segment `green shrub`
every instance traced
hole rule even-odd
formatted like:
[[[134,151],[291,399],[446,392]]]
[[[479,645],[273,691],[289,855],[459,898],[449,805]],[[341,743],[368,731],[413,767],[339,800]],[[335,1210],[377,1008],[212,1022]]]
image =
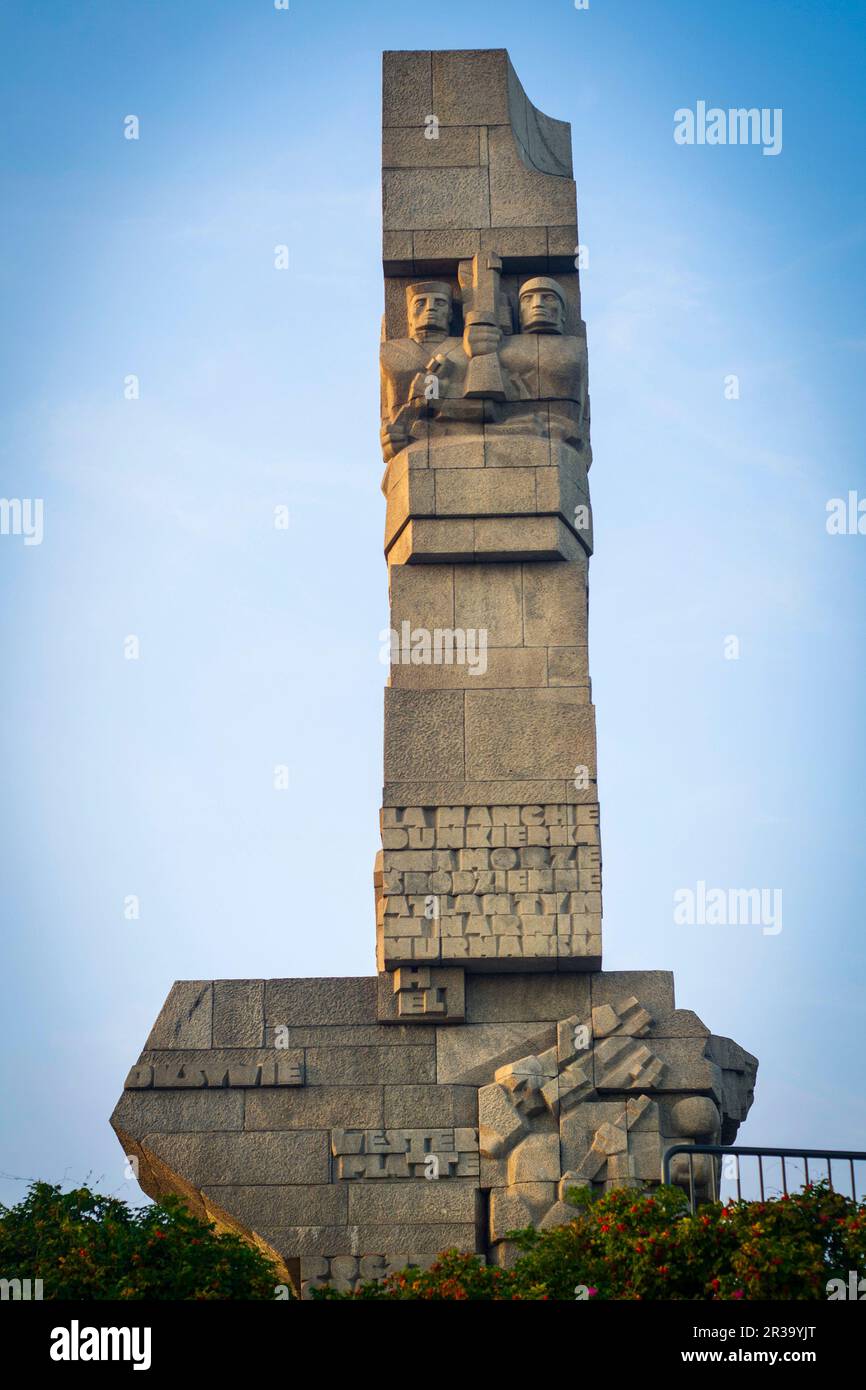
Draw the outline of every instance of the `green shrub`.
[[[275,1266],[259,1250],[234,1235],[216,1235],[214,1227],[193,1217],[178,1198],[169,1197],[160,1203],[136,1210],[117,1198],[103,1196],[84,1187],[64,1193],[59,1187],[36,1181],[30,1186],[26,1198],[14,1208],[0,1206],[0,1278],[42,1279],[44,1300],[228,1300],[273,1299],[279,1279]]]
[[[540,1232],[533,1229],[511,1233],[521,1253],[509,1270],[484,1265],[478,1257],[448,1250],[428,1271],[413,1268],[361,1286],[354,1294],[337,1294],[326,1288],[315,1293],[318,1298],[465,1300],[751,1300],[825,1300],[829,1278],[848,1280],[850,1270],[866,1276],[866,1205],[835,1193],[823,1182],[777,1200],[707,1204],[691,1215],[682,1190],[663,1186],[650,1195],[620,1188],[595,1199],[588,1189],[573,1189],[568,1196],[579,1212],[570,1224]]]

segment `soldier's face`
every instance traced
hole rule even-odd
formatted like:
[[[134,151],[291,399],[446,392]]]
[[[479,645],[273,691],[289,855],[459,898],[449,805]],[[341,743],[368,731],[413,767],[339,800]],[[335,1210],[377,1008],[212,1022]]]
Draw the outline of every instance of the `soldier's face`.
[[[537,332],[562,333],[564,326],[563,306],[559,296],[552,291],[544,289],[536,289],[521,295],[519,303],[521,328],[525,332]]]
[[[428,329],[432,328],[447,332],[450,316],[450,299],[441,293],[423,293],[413,297],[411,303],[411,329]]]

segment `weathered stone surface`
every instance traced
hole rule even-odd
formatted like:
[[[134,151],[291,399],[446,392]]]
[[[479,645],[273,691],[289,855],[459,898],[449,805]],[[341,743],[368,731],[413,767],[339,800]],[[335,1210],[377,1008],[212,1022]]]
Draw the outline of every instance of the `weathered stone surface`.
[[[561,778],[546,778],[543,782],[533,778],[511,778],[507,780],[493,779],[486,781],[423,781],[412,779],[384,784],[382,806],[543,806],[561,802],[574,803],[576,796],[583,802],[596,802],[595,790],[589,790],[569,796],[570,783]]]
[[[424,169],[383,169],[383,227],[387,230],[411,229],[419,226],[454,229],[470,226],[486,227],[490,225],[490,193],[487,169],[474,168]]]
[[[544,564],[523,566],[523,618],[525,641],[528,646],[578,647],[587,645],[587,629],[586,571],[584,564]]]
[[[406,128],[384,127],[383,132],[382,159],[383,168],[414,168],[448,166],[471,166],[480,164],[480,139],[478,126],[456,126],[440,129],[437,140],[426,138],[424,124],[419,124]]]
[[[376,1024],[376,977],[337,977],[333,978],[307,978],[265,981],[265,1012],[269,1027],[279,1026]],[[269,1043],[273,1040],[269,1034],[265,1041]]]
[[[654,1019],[654,1027],[674,1012],[674,988],[673,973],[666,971],[604,971],[593,977],[592,986],[592,1006],[612,1005],[626,996],[635,996],[643,1008],[647,1009]]]
[[[539,1020],[554,1022],[571,1013],[587,1014],[589,1009],[590,977],[525,974],[510,975],[471,975],[467,976],[467,1021],[474,1024]]]
[[[286,1039],[290,1055],[296,1049],[335,1045],[348,1047],[363,1046],[399,1046],[405,1043],[415,1045],[435,1042],[435,1034],[433,1022],[417,1022],[334,1026],[320,1027],[310,1026],[288,1027]]]
[[[547,227],[548,255],[548,268],[551,275],[574,266],[574,260],[579,241],[577,225],[573,223],[560,227]]]
[[[426,1223],[466,1223],[475,1221],[477,1208],[477,1187],[472,1180],[454,1179],[446,1182],[441,1180],[397,1182],[382,1181],[349,1185],[349,1222],[361,1225],[421,1222]]]
[[[505,1063],[512,1057],[525,1054],[534,1048],[541,1050],[556,1039],[553,1025],[528,1023],[474,1025],[452,1030],[442,1030],[437,1041],[437,1081],[442,1082],[483,1084],[492,1078],[496,1067]]]
[[[411,126],[423,128],[427,115],[433,112],[432,57],[430,51],[388,51],[383,54],[383,127],[396,126]]]
[[[494,1084],[480,1088],[478,1095],[479,1135],[480,1152],[484,1158],[498,1159],[504,1157],[517,1142],[529,1133],[528,1119],[512,1105],[507,1090],[502,1085]]]
[[[391,684],[393,688],[418,690],[439,689],[514,689],[543,687],[548,684],[547,651],[543,649],[529,650],[521,648],[487,648],[484,661],[477,661],[473,664],[435,665],[391,665]],[[549,684],[567,684],[564,680]]]
[[[574,184],[568,179],[553,180],[548,175],[526,168],[515,144],[511,130],[506,125],[489,128],[488,139],[490,185],[488,211],[489,225],[554,225],[566,222],[572,214],[575,197]]]
[[[285,1258],[338,1255],[353,1255],[358,1244],[357,1229],[344,1223],[331,1225],[302,1225],[265,1228],[259,1231],[265,1242]]]
[[[595,775],[596,759],[594,710],[580,698],[580,693],[567,688],[530,690],[466,692],[465,735],[467,776],[473,779],[527,777],[535,773],[548,777],[565,776],[579,765],[588,768],[590,777]]]
[[[264,1041],[264,981],[215,981],[213,987],[213,1047],[245,1048],[262,1046]]]
[[[383,264],[387,274],[414,277],[415,269],[412,231],[384,230],[383,235]]]
[[[463,712],[463,693],[447,691],[422,692],[386,689],[385,780],[396,780],[407,775],[436,778],[462,776],[464,767]]]
[[[447,1249],[455,1248],[460,1251],[474,1252],[478,1243],[478,1222],[442,1221],[421,1218],[416,1212],[414,1219],[404,1221],[372,1222],[361,1221],[352,1224],[351,1229],[357,1232],[357,1243],[360,1250],[377,1251],[383,1248],[387,1251],[407,1250],[411,1247],[432,1256]],[[351,1189],[353,1193],[359,1191],[356,1187]]]
[[[475,1086],[440,1085],[388,1085],[384,1091],[384,1127],[430,1125],[474,1127],[478,1124],[478,1092]]]
[[[498,227],[481,230],[478,250],[487,253],[498,253],[502,258],[504,268],[515,271],[532,270],[543,263],[548,253],[546,229],[539,227]],[[574,258],[572,254],[572,267]]]
[[[112,1115],[112,1126],[126,1130],[137,1137],[151,1132],[166,1133],[219,1130],[242,1130],[244,1122],[244,1092],[240,1090],[226,1091],[147,1091],[125,1092]]]
[[[446,628],[455,626],[454,589],[454,568],[448,565],[438,566],[400,565],[393,564],[389,571],[392,628],[399,631],[403,622],[409,622],[412,627]]]
[[[411,233],[413,245],[413,279],[421,276],[447,274],[452,272],[455,261],[470,258],[480,250],[480,232],[476,229],[419,229]],[[400,331],[400,325],[386,318],[389,329]],[[391,273],[387,262],[384,266],[387,275]],[[394,269],[393,274],[401,273]]]
[[[521,646],[523,641],[523,625],[521,607],[521,567],[491,565],[482,567],[463,565],[455,567],[454,620],[456,627],[486,629],[489,647]]]
[[[342,1125],[364,1127],[380,1126],[384,1121],[384,1099],[382,1086],[372,1085],[335,1086],[313,1086],[290,1092],[276,1090],[247,1092],[243,1125],[249,1130],[315,1129]]]
[[[187,1049],[144,1049],[139,1060],[139,1066],[151,1066],[157,1071],[184,1068],[191,1072],[198,1068],[206,1069],[211,1077],[218,1079],[220,1072],[231,1074],[255,1067],[270,1068],[277,1062],[303,1066],[303,1046],[291,1045],[284,1048],[266,1047],[222,1047]]]
[[[532,1133],[515,1148],[508,1158],[508,1179],[510,1184],[548,1182],[552,1184],[558,1181],[561,1173],[560,1162],[560,1140],[558,1130],[548,1133]]]
[[[565,1225],[574,1220],[577,1214],[577,1209],[563,1201],[555,1201],[547,1210],[537,1223],[539,1229],[545,1230]]]
[[[281,1132],[244,1133],[147,1134],[145,1145],[169,1167],[182,1172],[197,1186],[233,1184],[241,1173],[248,1184],[316,1184],[329,1182],[329,1158],[327,1133],[323,1131],[285,1131]]]
[[[547,647],[548,682],[551,686],[566,685],[579,685],[586,689],[586,702],[591,703],[588,682],[588,660],[586,647]]]
[[[436,1078],[435,1049],[422,1044],[397,1047],[320,1047],[306,1049],[307,1083],[309,1087],[327,1086],[364,1085],[376,1082],[397,1084],[433,1082]]]
[[[147,1040],[147,1048],[208,1048],[212,1046],[213,988],[211,981],[178,981],[173,986]]]
[[[431,107],[444,125],[488,125],[509,123],[508,54],[503,50],[457,51],[440,50],[432,53],[433,103]]]
[[[533,469],[520,468],[501,469],[486,467],[477,473],[462,469],[452,470],[438,469],[435,475],[435,513],[441,517],[482,516],[487,515],[500,516],[512,514],[520,516],[532,515],[536,510],[535,473]]]
[[[509,1231],[522,1229],[539,1223],[555,1198],[555,1184],[551,1182],[526,1182],[503,1188],[494,1188],[491,1193],[490,1222],[490,1238],[494,1241],[502,1240]]]
[[[585,1185],[595,1177],[599,1167],[603,1167],[607,1152],[627,1151],[627,1135],[625,1102],[620,1099],[600,1102],[586,1101],[560,1119],[560,1149],[561,1171],[574,1173],[574,1186]],[[603,1134],[597,1149],[599,1157],[596,1165],[587,1165],[587,1157],[599,1131]]]
[[[577,539],[572,531],[559,517],[541,515],[520,517],[479,518],[474,521],[473,540],[474,558],[478,561],[540,562],[566,560],[577,561],[584,555],[586,542]]]
[[[348,1221],[347,1189],[344,1185],[300,1184],[250,1185],[239,1182],[233,1185],[210,1184],[202,1189],[206,1203],[212,1203],[221,1210],[229,1212],[239,1221],[262,1234],[264,1228],[304,1224],[335,1225]]]

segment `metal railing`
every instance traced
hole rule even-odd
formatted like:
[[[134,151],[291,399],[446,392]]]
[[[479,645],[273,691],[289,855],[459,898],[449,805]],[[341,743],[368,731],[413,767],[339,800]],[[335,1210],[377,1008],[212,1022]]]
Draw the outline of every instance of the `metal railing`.
[[[662,1182],[670,1185],[672,1159],[682,1154],[689,1157],[689,1197],[691,1211],[695,1211],[695,1175],[693,1159],[694,1155],[709,1155],[713,1162],[714,1190],[719,1192],[722,1174],[716,1170],[716,1161],[730,1155],[736,1158],[734,1175],[738,1200],[742,1200],[742,1185],[739,1161],[741,1157],[756,1157],[758,1161],[758,1175],[761,1200],[765,1200],[764,1159],[780,1160],[783,1195],[789,1194],[786,1160],[800,1160],[804,1163],[805,1185],[815,1180],[809,1176],[809,1161],[827,1164],[827,1176],[831,1190],[838,1190],[834,1184],[832,1166],[835,1161],[848,1165],[852,1198],[857,1199],[857,1177],[854,1164],[859,1161],[866,1162],[866,1152],[854,1151],[799,1149],[776,1149],[763,1147],[729,1146],[710,1144],[679,1144],[666,1149],[662,1164]]]

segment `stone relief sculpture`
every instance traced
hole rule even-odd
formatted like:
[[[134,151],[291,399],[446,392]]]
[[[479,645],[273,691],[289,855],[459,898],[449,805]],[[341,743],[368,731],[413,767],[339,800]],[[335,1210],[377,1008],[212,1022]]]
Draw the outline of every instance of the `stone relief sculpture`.
[[[459,263],[457,300],[451,285],[443,281],[420,281],[406,288],[409,337],[386,339],[381,348],[383,458],[389,462],[413,441],[457,434],[492,440],[499,435],[526,435],[554,439],[579,451],[589,451],[586,338],[565,332],[566,302],[563,286],[550,276],[530,277],[519,286],[516,316],[510,297],[500,288],[501,258],[491,255],[481,270],[478,257]],[[454,316],[459,315],[462,332],[454,332]]]

